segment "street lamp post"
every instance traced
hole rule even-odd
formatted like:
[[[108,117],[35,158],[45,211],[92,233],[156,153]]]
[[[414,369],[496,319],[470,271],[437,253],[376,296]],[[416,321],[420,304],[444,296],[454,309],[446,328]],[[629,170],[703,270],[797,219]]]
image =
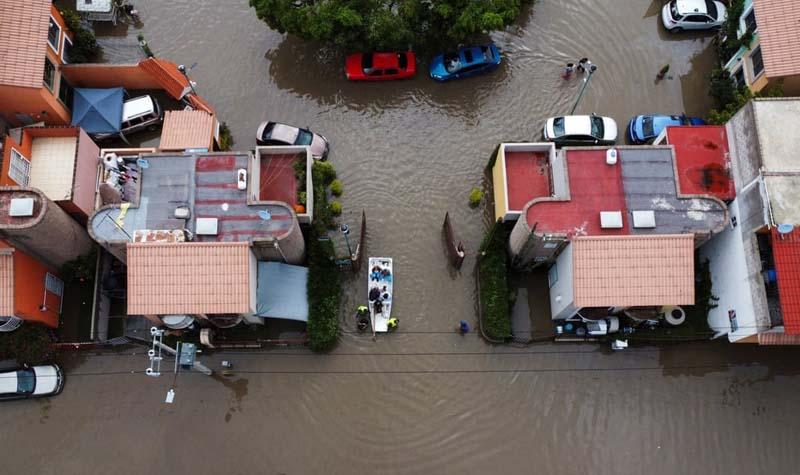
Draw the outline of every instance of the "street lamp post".
[[[577,108],[583,96],[592,77],[594,73],[597,69],[597,66],[588,61],[588,76],[584,78],[582,87],[579,94],[577,99],[571,110],[569,115],[573,115]]]
[[[353,254],[350,245],[348,236],[350,232],[349,230],[349,226],[346,224],[342,224],[340,228],[341,231],[344,236],[346,243],[348,251],[349,257],[352,259]]]

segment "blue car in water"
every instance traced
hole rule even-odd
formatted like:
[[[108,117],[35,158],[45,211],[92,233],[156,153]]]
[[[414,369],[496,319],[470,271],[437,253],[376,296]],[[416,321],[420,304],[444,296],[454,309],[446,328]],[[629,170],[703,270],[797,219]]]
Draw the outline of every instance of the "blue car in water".
[[[501,61],[500,53],[494,42],[486,45],[463,47],[454,52],[443,53],[433,58],[429,68],[431,78],[441,82],[484,74],[497,68]]]
[[[637,144],[641,144],[649,142],[653,140],[668,126],[683,126],[705,125],[705,121],[699,118],[682,115],[640,115],[632,118],[628,126],[628,138],[631,143]]]

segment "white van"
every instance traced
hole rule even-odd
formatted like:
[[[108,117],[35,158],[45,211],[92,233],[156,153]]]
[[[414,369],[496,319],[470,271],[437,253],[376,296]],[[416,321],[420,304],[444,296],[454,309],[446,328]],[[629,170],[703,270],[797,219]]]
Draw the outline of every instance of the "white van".
[[[144,129],[148,129],[153,130],[163,122],[163,111],[159,103],[155,99],[148,95],[144,95],[124,101],[121,128],[120,133],[125,136]],[[95,139],[100,140],[117,136],[118,134],[101,133],[93,135]]]

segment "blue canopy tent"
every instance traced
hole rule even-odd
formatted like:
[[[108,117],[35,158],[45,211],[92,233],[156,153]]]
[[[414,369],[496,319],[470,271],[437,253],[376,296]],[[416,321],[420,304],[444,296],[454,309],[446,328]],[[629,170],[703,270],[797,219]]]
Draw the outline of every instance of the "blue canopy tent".
[[[122,137],[120,131],[123,112],[124,91],[122,87],[104,89],[82,88],[75,88],[74,93],[72,120],[71,125],[82,127],[89,135],[102,134],[118,134]]]
[[[279,318],[307,322],[308,316],[307,282],[308,278],[308,268],[275,262],[258,262],[257,274],[257,301],[256,316],[267,318]]]

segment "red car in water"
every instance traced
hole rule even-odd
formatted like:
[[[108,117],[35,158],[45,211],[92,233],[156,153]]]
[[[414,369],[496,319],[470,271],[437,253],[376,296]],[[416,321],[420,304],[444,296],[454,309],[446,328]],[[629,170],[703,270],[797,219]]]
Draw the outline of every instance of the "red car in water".
[[[357,81],[380,81],[412,78],[416,72],[415,53],[411,52],[377,52],[373,53],[358,53],[350,55],[346,58],[345,72],[348,80]]]

